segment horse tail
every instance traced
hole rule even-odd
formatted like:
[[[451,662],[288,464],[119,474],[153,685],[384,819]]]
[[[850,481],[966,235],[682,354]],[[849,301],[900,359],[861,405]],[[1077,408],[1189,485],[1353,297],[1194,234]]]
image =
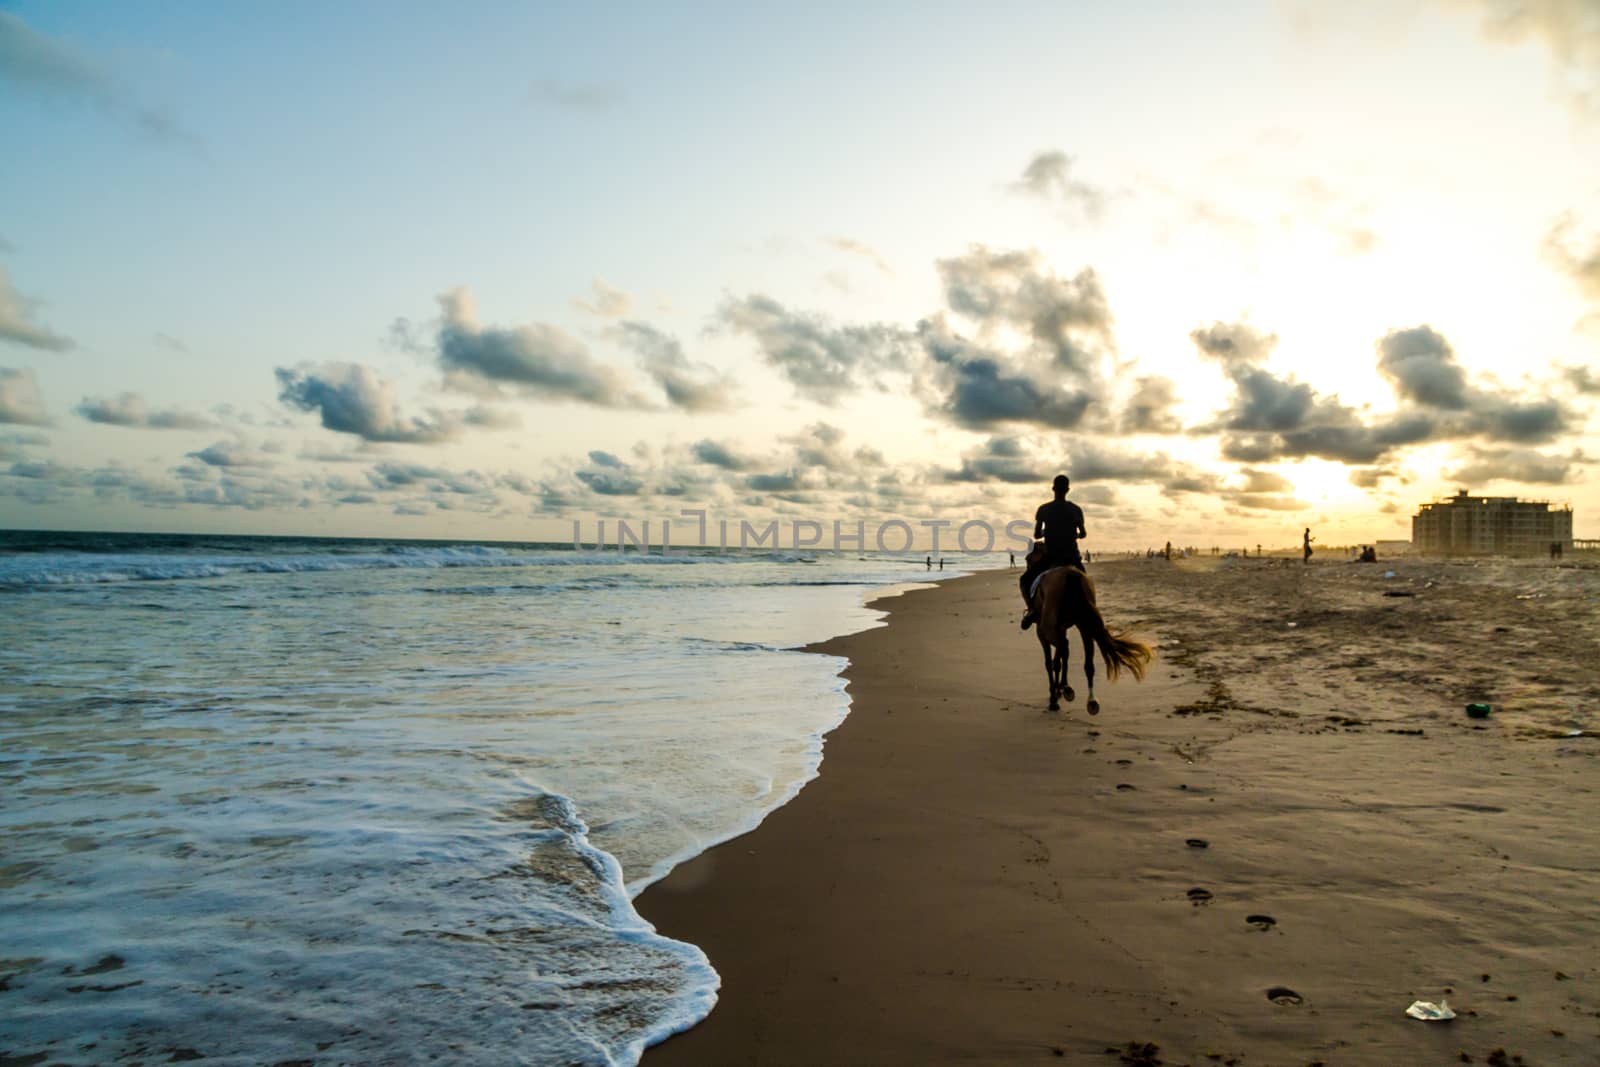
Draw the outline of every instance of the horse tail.
[[[1154,652],[1150,647],[1127,636],[1126,632],[1112,633],[1107,627],[1096,606],[1091,603],[1084,606],[1093,630],[1093,641],[1101,652],[1108,679],[1115,681],[1125,667],[1138,682],[1143,680],[1147,666],[1154,656]]]

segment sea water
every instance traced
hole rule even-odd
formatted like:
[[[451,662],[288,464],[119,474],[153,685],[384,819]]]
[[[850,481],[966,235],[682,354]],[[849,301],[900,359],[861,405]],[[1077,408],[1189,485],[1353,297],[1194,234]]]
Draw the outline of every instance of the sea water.
[[[0,533],[0,1055],[60,1063],[189,1060],[241,1064],[419,1062],[629,1064],[650,1044],[705,1017],[719,980],[699,948],[659,935],[632,910],[631,897],[680,861],[752,827],[817,773],[823,737],[848,711],[837,658],[795,651],[799,645],[876,624],[866,594],[926,576],[922,562],[890,556],[588,553],[561,546],[209,537]]]

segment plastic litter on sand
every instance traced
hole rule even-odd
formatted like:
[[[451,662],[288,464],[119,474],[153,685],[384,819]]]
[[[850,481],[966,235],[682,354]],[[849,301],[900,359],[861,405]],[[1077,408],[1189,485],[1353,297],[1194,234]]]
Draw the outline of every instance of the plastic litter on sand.
[[[1456,1013],[1451,1009],[1446,1001],[1442,999],[1437,1004],[1425,1001],[1415,1001],[1406,1010],[1406,1014],[1413,1018],[1425,1021],[1447,1021],[1456,1017]]]

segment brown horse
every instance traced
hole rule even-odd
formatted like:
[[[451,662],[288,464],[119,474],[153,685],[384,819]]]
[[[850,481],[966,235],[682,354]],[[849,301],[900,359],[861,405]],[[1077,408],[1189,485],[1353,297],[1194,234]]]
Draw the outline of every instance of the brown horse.
[[[1097,607],[1094,583],[1084,572],[1075,567],[1063,566],[1046,572],[1039,581],[1033,596],[1033,605],[1038,614],[1037,633],[1044,655],[1049,684],[1050,710],[1059,710],[1059,696],[1070,702],[1076,698],[1065,678],[1070,649],[1067,631],[1075,626],[1080,632],[1084,648],[1088,695],[1087,711],[1092,715],[1098,714],[1100,706],[1094,695],[1094,651],[1097,646],[1102,654],[1108,678],[1115,681],[1124,667],[1141,681],[1154,654],[1151,648],[1120,633],[1111,634]]]

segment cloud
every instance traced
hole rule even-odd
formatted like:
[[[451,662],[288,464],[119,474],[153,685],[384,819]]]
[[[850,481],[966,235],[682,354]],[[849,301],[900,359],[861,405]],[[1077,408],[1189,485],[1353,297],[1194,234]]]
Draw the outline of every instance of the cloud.
[[[1181,420],[1171,411],[1178,401],[1174,383],[1167,378],[1156,376],[1141,376],[1135,380],[1133,392],[1123,407],[1119,429],[1122,433],[1174,434],[1182,430]]]
[[[1071,388],[1052,380],[1051,368],[1029,371],[995,351],[990,351],[954,333],[942,315],[919,323],[919,338],[931,365],[923,384],[924,400],[930,410],[970,429],[982,430],[1001,424],[1029,424],[1058,429],[1070,429],[1082,423],[1093,399],[1086,390]]]
[[[442,313],[437,339],[439,361],[456,386],[511,385],[538,399],[580,402],[602,407],[641,408],[649,406],[615,369],[595,362],[582,342],[554,326],[538,323],[511,329],[479,327],[471,291],[460,287],[439,297]]]
[[[543,79],[533,83],[530,90],[530,96],[533,101],[554,108],[592,114],[598,114],[615,110],[624,103],[625,96],[618,86],[595,83],[565,83],[550,79]]]
[[[864,259],[870,263],[882,274],[890,277],[894,276],[894,272],[882,255],[875,249],[864,243],[851,238],[839,236],[826,238],[826,243],[836,249]]]
[[[1545,46],[1555,60],[1560,89],[1580,111],[1593,115],[1600,107],[1600,14],[1593,0],[1456,0],[1457,5],[1482,11],[1484,32],[1492,38],[1515,44],[1531,39]]]
[[[1222,433],[1222,456],[1246,464],[1314,456],[1354,464],[1373,465],[1400,448],[1426,442],[1474,438],[1520,444],[1548,442],[1568,429],[1573,415],[1561,402],[1543,398],[1522,399],[1504,391],[1472,387],[1445,339],[1426,325],[1389,332],[1377,342],[1377,367],[1393,387],[1401,407],[1391,414],[1368,417],[1299,381],[1277,376],[1262,365],[1277,339],[1242,324],[1217,323],[1190,333],[1198,349],[1221,362],[1235,389],[1232,402],[1212,425],[1197,427],[1195,433]]]
[[[1569,385],[1580,394],[1587,395],[1600,395],[1600,375],[1596,375],[1590,368],[1582,365],[1572,365],[1561,368],[1562,376]]]
[[[108,114],[128,117],[134,127],[157,142],[192,142],[196,139],[164,112],[138,104],[133,95],[96,62],[60,40],[35,31],[16,15],[0,11],[0,82],[8,82],[20,89],[53,98],[90,106]]]
[[[63,351],[73,347],[73,342],[32,321],[33,303],[26,300],[12,287],[7,269],[0,267],[0,339],[33,348],[50,351]],[[4,19],[6,14],[0,11],[0,19]]]
[[[193,430],[214,428],[215,423],[205,417],[172,409],[151,412],[141,395],[125,392],[113,398],[103,399],[85,397],[74,410],[78,414],[91,422],[135,428]]]
[[[1600,238],[1591,237],[1586,241],[1575,233],[1577,226],[1576,218],[1570,211],[1559,217],[1545,238],[1544,249],[1546,257],[1567,275],[1588,299],[1600,301]]]
[[[791,311],[769,296],[753,294],[740,298],[727,298],[717,312],[717,322],[730,332],[754,338],[764,360],[787,378],[801,396],[826,405],[837,404],[844,396],[874,382],[885,371],[906,368],[911,336],[900,328],[881,324],[836,326],[820,316]]]
[[[996,436],[988,438],[978,449],[963,454],[960,469],[943,472],[944,480],[951,482],[1026,484],[1044,484],[1053,476],[1053,471],[1032,453],[1020,439],[1014,436]]]
[[[1207,327],[1199,328],[1191,332],[1190,338],[1202,354],[1217,360],[1230,369],[1237,366],[1253,366],[1265,361],[1278,342],[1276,335],[1263,333],[1246,323],[1225,323],[1218,321]]]
[[[691,453],[695,461],[730,471],[745,471],[753,465],[753,460],[739,453],[730,446],[709,440],[702,440],[691,446]]]
[[[399,411],[393,384],[365,365],[352,363],[332,363],[320,367],[276,368],[280,402],[299,410],[319,413],[322,427],[333,431],[355,435],[372,442],[433,444],[456,438],[463,420],[461,416],[436,413],[430,420],[403,416]]]
[[[1048,354],[1060,369],[1086,379],[1092,374],[1099,347],[1113,348],[1112,315],[1096,271],[1087,267],[1071,278],[1060,278],[1048,270],[1037,250],[997,252],[976,244],[965,255],[937,261],[948,310],[976,321],[984,330],[1003,328],[1019,332]]]
[[[45,415],[35,373],[31,368],[16,369],[0,367],[0,423],[42,426],[49,425],[50,419]]]
[[[1470,405],[1470,394],[1465,375],[1448,343],[1440,334],[1425,326],[1393,331],[1378,342],[1378,368],[1395,386],[1397,394],[1402,398],[1426,407],[1455,411],[1465,410]]]
[[[1550,455],[1527,449],[1490,449],[1472,448],[1459,466],[1445,474],[1450,481],[1466,485],[1477,485],[1498,481],[1532,484],[1564,484],[1576,480],[1575,467],[1586,462],[1586,458],[1580,450],[1565,456]]]
[[[623,343],[637,353],[641,367],[663,390],[672,406],[693,413],[728,411],[737,406],[735,400],[736,386],[732,379],[704,363],[690,363],[677,339],[643,322],[627,321],[619,325],[618,330]]]
[[[1106,199],[1102,190],[1071,177],[1073,158],[1058,150],[1051,150],[1037,154],[1025,168],[1021,177],[1012,187],[1018,192],[1066,205],[1077,210],[1084,218],[1095,219],[1102,214]]]
[[[592,302],[576,298],[573,302],[574,306],[596,316],[609,319],[621,318],[633,308],[633,298],[624,291],[610,285],[600,278],[595,278],[592,283],[593,297]]]
[[[187,453],[188,456],[199,460],[210,467],[229,468],[240,467],[255,468],[271,466],[273,461],[261,451],[254,449],[239,441],[218,441],[203,450]]]

